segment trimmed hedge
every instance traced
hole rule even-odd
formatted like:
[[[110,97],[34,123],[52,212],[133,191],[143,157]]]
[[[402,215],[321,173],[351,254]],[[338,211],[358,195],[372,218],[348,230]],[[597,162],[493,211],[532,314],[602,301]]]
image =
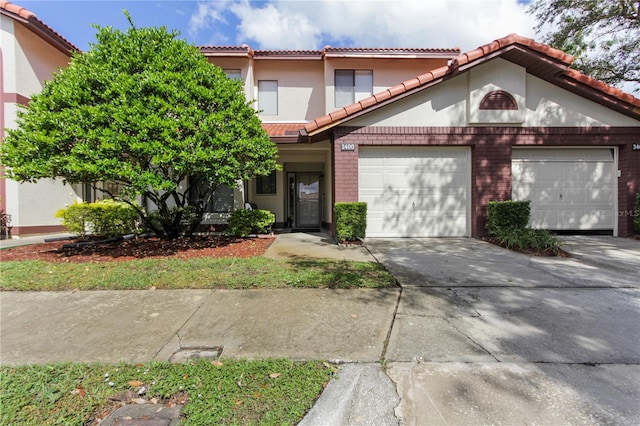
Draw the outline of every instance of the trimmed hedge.
[[[241,209],[231,212],[229,218],[227,232],[232,235],[245,238],[251,234],[263,234],[270,233],[272,226],[275,222],[275,215],[271,212],[267,210],[250,210]]]
[[[55,216],[62,219],[62,225],[66,227],[70,232],[75,233],[81,238],[85,238],[89,233],[98,237],[114,237],[134,233],[137,229],[138,214],[133,207],[125,203],[108,199],[90,203],[76,203],[58,211]]]
[[[488,205],[488,211],[487,230],[490,235],[496,235],[502,230],[514,228],[517,229],[523,229],[527,227],[530,219],[530,201],[490,201]]]
[[[363,202],[340,202],[335,204],[336,228],[336,237],[339,243],[346,241],[354,241],[365,238],[366,230],[367,203]]]

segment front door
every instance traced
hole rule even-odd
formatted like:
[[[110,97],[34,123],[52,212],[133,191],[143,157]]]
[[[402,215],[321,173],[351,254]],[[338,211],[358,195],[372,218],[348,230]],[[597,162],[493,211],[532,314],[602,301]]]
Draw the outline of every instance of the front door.
[[[289,182],[294,184],[290,186],[291,191],[290,200],[295,204],[290,206],[290,211],[294,212],[294,226],[300,228],[318,228],[321,224],[321,177],[320,173],[289,173]]]

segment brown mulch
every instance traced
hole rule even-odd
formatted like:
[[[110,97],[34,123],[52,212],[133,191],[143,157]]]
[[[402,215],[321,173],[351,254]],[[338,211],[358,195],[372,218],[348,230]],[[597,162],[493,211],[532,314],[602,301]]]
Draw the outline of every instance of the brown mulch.
[[[79,247],[64,247],[78,241],[72,240],[56,241],[5,249],[0,251],[0,261],[31,260],[40,260],[50,262],[102,262],[125,261],[147,258],[165,258],[170,257],[182,259],[201,257],[250,257],[262,255],[276,238],[271,236],[263,236],[256,238],[239,238],[211,235],[213,236],[200,236],[189,238],[184,237],[173,240],[164,240],[157,238],[138,238],[130,240],[86,245]]]

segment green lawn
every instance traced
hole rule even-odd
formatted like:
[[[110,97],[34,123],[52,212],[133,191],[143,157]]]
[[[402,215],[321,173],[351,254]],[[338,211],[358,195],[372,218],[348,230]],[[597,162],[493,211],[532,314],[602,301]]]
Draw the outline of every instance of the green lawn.
[[[287,360],[240,361],[223,359],[220,366],[207,361],[182,364],[152,362],[140,365],[117,365],[70,363],[11,367],[0,366],[0,424],[52,425],[56,424],[85,425],[114,402],[109,399],[130,390],[137,392],[136,380],[148,388],[145,398],[168,399],[176,395],[189,397],[183,412],[185,425],[223,424],[297,424],[312,405],[334,373],[336,367],[324,362],[295,362]],[[326,260],[276,260],[259,257],[237,258],[150,259],[121,262],[89,263],[49,263],[41,261],[22,261],[0,262],[0,290],[39,291],[51,290],[144,289],[197,289],[300,288],[384,288],[396,286],[395,280],[380,264]]]
[[[159,405],[175,395],[188,400],[183,412],[182,425],[274,424],[289,425],[298,423],[310,408],[334,373],[336,367],[324,362],[296,362],[285,360],[241,361],[224,359],[214,363],[204,360],[192,363],[176,364],[153,362],[135,365],[120,365],[67,363],[38,366],[0,367],[0,424],[43,425],[83,425],[112,404],[111,397],[125,394],[129,389],[136,398],[142,385],[146,388],[145,399],[157,398]]]
[[[157,289],[207,289],[211,288],[230,289],[271,288],[382,288],[395,286],[395,279],[380,265],[375,263],[326,260],[297,260],[293,261],[269,259],[259,256],[251,258],[236,258],[150,259],[121,262],[89,263],[51,263],[40,261],[18,261],[0,262],[0,290],[36,291],[65,290],[102,290],[147,289],[153,287]]]

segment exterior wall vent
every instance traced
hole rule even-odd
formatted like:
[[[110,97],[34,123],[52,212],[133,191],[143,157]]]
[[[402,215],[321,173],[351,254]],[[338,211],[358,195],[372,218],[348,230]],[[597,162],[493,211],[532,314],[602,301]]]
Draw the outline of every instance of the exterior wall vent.
[[[487,93],[483,98],[480,103],[479,110],[517,110],[518,108],[517,103],[512,95],[507,92],[503,90],[498,90]]]

